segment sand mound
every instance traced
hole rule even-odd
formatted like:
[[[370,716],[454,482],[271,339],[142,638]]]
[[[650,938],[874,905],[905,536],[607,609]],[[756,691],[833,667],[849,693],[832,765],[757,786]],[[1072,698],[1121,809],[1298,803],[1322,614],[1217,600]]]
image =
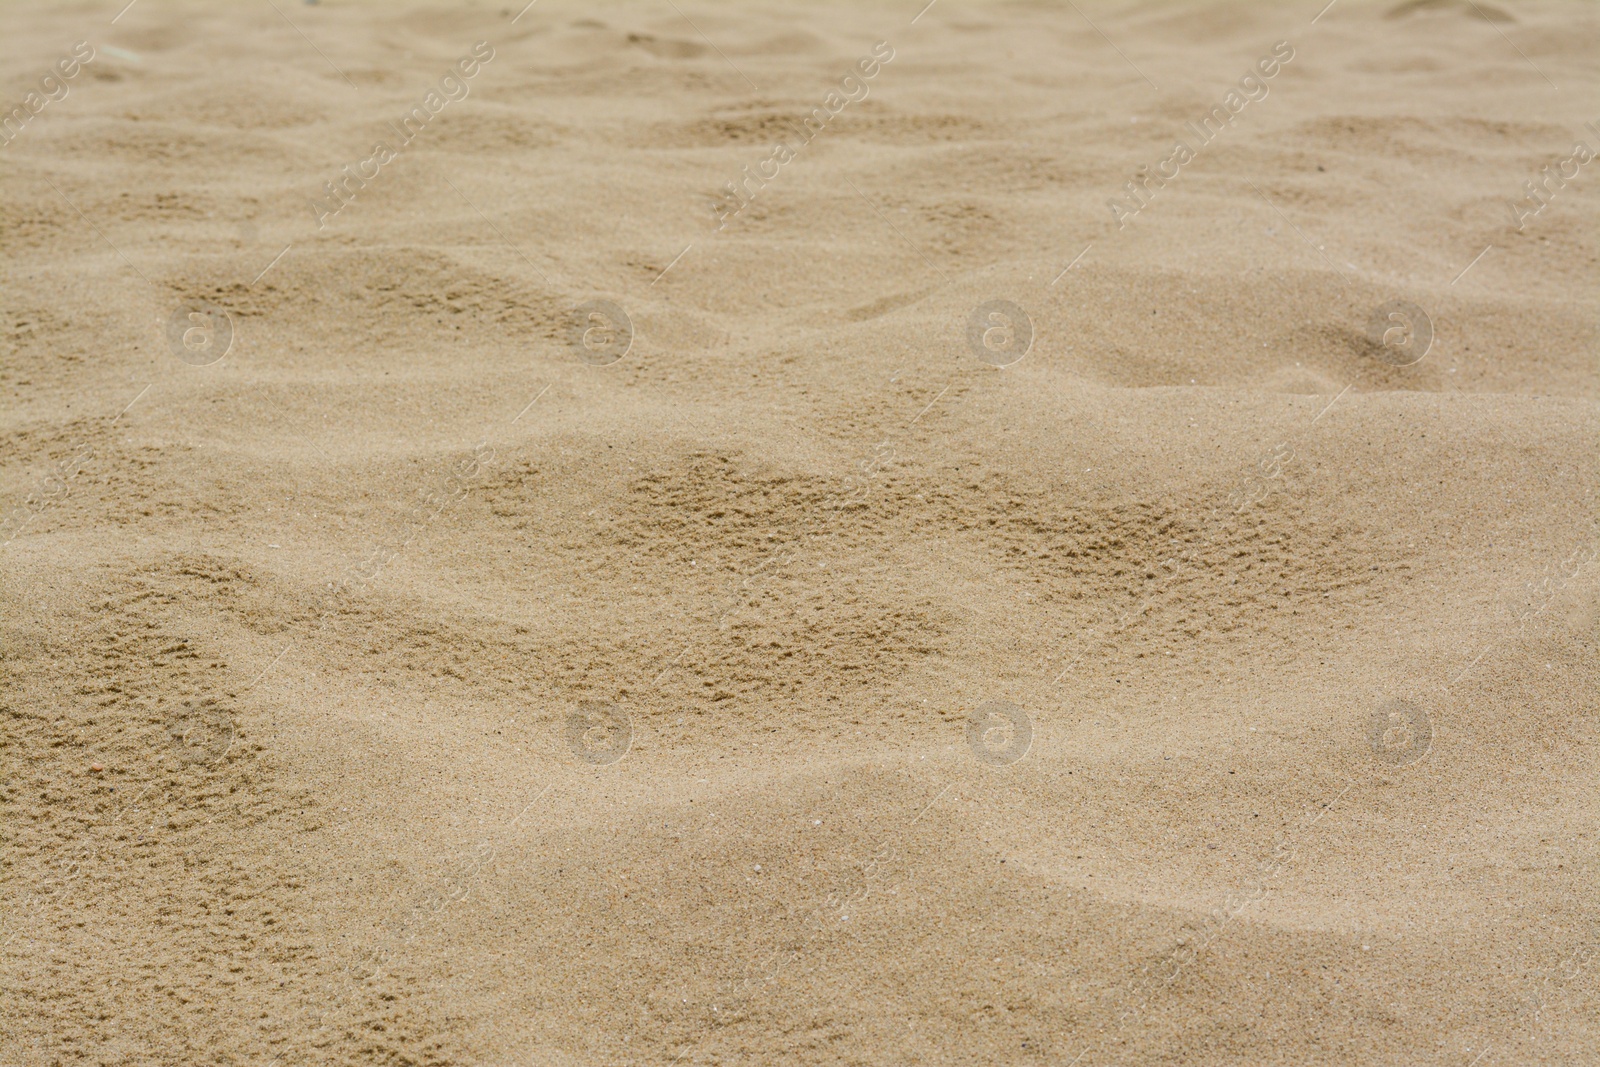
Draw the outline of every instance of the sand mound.
[[[1600,629],[1594,191],[1596,13],[1577,3],[1102,4],[768,5],[141,4],[5,11],[4,235],[0,557],[0,1063],[131,1064],[1583,1064],[1600,1048],[1595,761]]]

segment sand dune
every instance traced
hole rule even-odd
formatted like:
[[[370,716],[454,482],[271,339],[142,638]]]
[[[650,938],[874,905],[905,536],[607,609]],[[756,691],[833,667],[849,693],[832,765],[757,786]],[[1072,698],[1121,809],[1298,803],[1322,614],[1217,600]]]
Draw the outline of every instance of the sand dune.
[[[1596,10],[1575,2],[807,5],[181,4],[5,7],[3,391],[0,1064],[31,1064],[1588,1064],[1600,1046],[1600,898],[1596,892],[1600,376],[1596,372]]]

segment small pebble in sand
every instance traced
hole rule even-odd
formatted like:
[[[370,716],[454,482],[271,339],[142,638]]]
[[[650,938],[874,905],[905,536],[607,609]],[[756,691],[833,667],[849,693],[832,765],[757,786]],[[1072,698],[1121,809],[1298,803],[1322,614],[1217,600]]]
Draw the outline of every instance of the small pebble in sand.
[[[104,770],[103,765],[97,762],[90,764],[90,770],[94,772],[100,772]]]

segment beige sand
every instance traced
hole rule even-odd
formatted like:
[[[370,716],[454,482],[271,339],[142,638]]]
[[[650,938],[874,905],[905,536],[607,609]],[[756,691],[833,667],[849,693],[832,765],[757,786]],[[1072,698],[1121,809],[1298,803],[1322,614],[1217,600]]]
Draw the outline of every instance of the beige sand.
[[[732,4],[191,4],[114,2],[0,10],[6,111],[41,92],[0,155],[4,247],[3,618],[0,1064],[1513,1064],[1600,1063],[1597,735],[1597,169],[1572,151],[1597,148],[1597,10],[1582,3],[1361,3],[1193,4]],[[1187,128],[1220,107],[1229,126],[1204,146]],[[586,301],[613,301],[632,325],[584,317]],[[1171,177],[1128,199],[1141,165]]]

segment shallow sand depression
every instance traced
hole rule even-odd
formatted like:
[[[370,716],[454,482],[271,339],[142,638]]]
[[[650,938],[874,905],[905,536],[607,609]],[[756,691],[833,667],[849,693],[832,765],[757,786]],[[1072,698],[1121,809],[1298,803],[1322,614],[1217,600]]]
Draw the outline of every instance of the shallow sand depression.
[[[116,2],[0,7],[0,222],[4,323],[0,444],[0,1064],[1217,1064],[1587,1064],[1600,1046],[1597,241],[1600,14],[1582,2],[874,3],[199,4]]]

